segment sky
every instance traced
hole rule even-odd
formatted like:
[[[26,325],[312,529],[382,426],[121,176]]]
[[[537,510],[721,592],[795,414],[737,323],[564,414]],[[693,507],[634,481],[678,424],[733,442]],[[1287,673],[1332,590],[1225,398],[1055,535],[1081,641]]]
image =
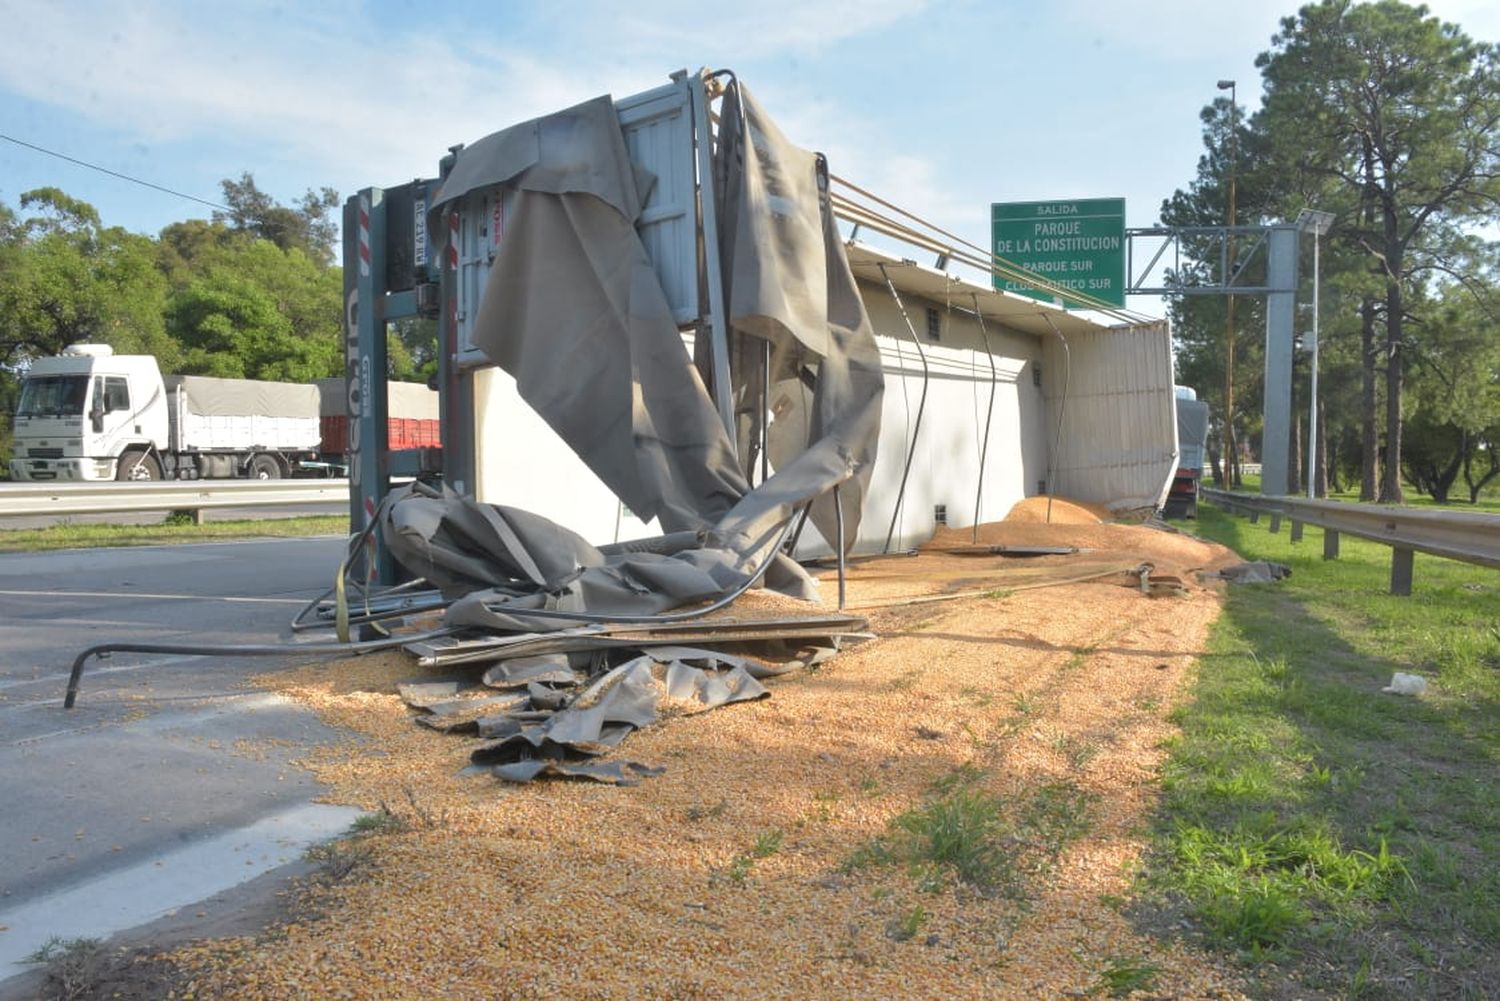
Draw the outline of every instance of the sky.
[[[1162,200],[1191,180],[1202,148],[1199,111],[1218,94],[1215,81],[1233,78],[1247,115],[1259,104],[1261,85],[1254,63],[1295,3],[1264,0],[766,0],[720,9],[697,0],[567,0],[416,3],[387,0],[198,2],[165,0],[0,0],[0,133],[212,202],[220,199],[219,181],[250,171],[262,189],[288,204],[310,188],[332,187],[341,194],[436,174],[437,161],[449,146],[605,93],[623,97],[663,83],[674,69],[731,68],[797,144],[827,153],[832,171],[982,246],[988,243],[990,202],[1124,196],[1129,226],[1153,225]],[[170,222],[209,215],[205,204],[131,184],[0,139],[0,200],[15,209],[22,192],[50,184],[95,205],[106,223],[153,235]],[[1428,6],[1481,41],[1500,40],[1500,4],[1489,0],[1436,0]]]

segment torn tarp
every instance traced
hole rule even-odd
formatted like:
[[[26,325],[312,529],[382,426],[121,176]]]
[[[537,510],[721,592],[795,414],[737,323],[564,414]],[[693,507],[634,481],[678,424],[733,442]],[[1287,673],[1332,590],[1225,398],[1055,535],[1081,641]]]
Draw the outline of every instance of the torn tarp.
[[[765,115],[736,85],[733,127],[724,127],[724,211],[732,221],[719,252],[731,269],[731,321],[739,330],[776,340],[780,368],[808,374],[816,386],[810,417],[799,416],[775,476],[751,493],[711,398],[681,341],[670,307],[634,225],[645,199],[645,174],[629,160],[613,102],[604,97],[487,137],[462,151],[430,210],[437,215],[471,192],[498,186],[507,194],[508,215],[473,326],[472,343],[517,379],[518,392],[640,518],[659,518],[664,531],[710,530],[710,546],[735,554],[734,572],[758,574],[774,559],[770,584],[806,596],[812,593],[810,578],[772,552],[782,527],[800,507],[852,478],[845,509],[852,543],[878,437],[882,376],[877,349],[829,209],[819,158],[788,144]],[[739,129],[742,118],[767,145],[752,149]],[[830,536],[832,521],[815,511]]]
[[[747,666],[681,652],[664,664],[653,653],[617,666],[573,700],[548,685],[581,661],[519,664],[515,658],[621,646],[620,638],[570,636],[563,646],[545,642],[574,626],[567,620],[523,614],[541,609],[636,622],[675,609],[728,599],[757,580],[804,598],[815,596],[814,580],[779,550],[795,513],[808,505],[825,538],[834,536],[829,491],[841,488],[848,546],[855,539],[879,434],[883,376],[877,347],[833,220],[822,158],[791,145],[737,82],[726,99],[715,172],[723,242],[702,252],[719,255],[727,278],[728,316],[743,359],[759,355],[744,345],[770,342],[777,395],[771,432],[776,473],[752,490],[702,378],[687,351],[636,226],[652,179],[629,159],[614,104],[606,97],[494,134],[463,150],[432,202],[433,224],[470,194],[497,188],[504,228],[472,326],[471,343],[516,379],[518,393],[642,520],[658,519],[667,536],[641,547],[597,547],[543,517],[416,484],[391,493],[380,514],[382,538],[398,562],[454,599],[445,615],[448,626],[517,636],[485,678],[527,689],[527,705],[472,720],[485,743],[474,756],[511,780],[557,770],[618,782],[629,778],[624,763],[604,769],[567,763],[602,753],[669,704],[689,711],[766,694]],[[746,407],[759,380],[751,366],[737,364],[732,388]],[[848,626],[812,635],[834,637]]]
[[[561,689],[538,690],[528,698],[511,697],[499,710],[476,718],[466,712],[463,727],[444,718],[427,724],[438,730],[476,732],[485,740],[470,754],[474,765],[493,766],[494,775],[512,781],[527,781],[544,770],[617,782],[630,778],[620,767],[651,773],[645,766],[623,762],[577,768],[579,761],[602,754],[616,747],[631,730],[654,723],[664,711],[696,713],[729,703],[762,698],[769,694],[741,659],[681,647],[670,654],[641,655],[609,671],[575,694]],[[403,694],[426,695],[431,686],[403,685]],[[471,699],[475,707],[493,705],[489,699]],[[432,714],[434,707],[417,701],[411,704]],[[458,716],[461,710],[451,709],[447,715]]]
[[[805,498],[818,498],[811,511],[814,524],[829,543],[837,537],[830,487],[840,483],[847,545],[856,537],[876,455],[884,382],[879,349],[838,233],[829,197],[827,167],[820,156],[791,144],[745,86],[736,81],[725,91],[715,161],[715,179],[720,218],[721,256],[730,321],[736,336],[732,371],[738,410],[751,419],[742,425],[741,456],[747,458],[764,416],[759,400],[763,364],[760,343],[771,344],[769,457],[776,470],[762,504],[741,506],[738,521],[721,523],[716,532],[733,549],[761,535]],[[707,344],[699,342],[700,364]]]
[[[728,437],[696,370],[689,365],[668,301],[635,228],[650,179],[630,162],[612,100],[604,97],[495,133],[463,150],[430,209],[436,215],[469,192],[499,185],[513,194],[473,328],[472,343],[516,379],[519,393],[640,519],[658,518],[665,531],[706,527],[725,514],[746,491]]]

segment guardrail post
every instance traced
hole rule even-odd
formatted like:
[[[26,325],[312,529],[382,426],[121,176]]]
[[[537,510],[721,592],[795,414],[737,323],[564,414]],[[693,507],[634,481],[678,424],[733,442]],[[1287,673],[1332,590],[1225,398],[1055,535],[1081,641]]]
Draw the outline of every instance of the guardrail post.
[[[1259,522],[1260,512],[1252,508],[1249,513],[1249,522],[1252,524],[1256,524]]]
[[[1339,551],[1340,537],[1338,531],[1330,529],[1324,529],[1323,560],[1335,560],[1339,558]]]
[[[1400,596],[1409,596],[1412,590],[1414,551],[1408,548],[1392,547],[1392,561],[1390,594]]]
[[[1281,515],[1278,513],[1272,513],[1269,528],[1269,532],[1276,535],[1279,531],[1281,522]]]
[[[1303,523],[1294,519],[1291,521],[1290,536],[1290,542],[1297,543],[1302,541],[1304,530]]]

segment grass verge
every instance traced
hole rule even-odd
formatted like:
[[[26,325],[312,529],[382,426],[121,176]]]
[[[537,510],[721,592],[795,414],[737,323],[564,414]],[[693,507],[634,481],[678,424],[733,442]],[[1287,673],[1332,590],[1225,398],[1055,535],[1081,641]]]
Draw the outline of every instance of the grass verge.
[[[344,515],[293,518],[212,522],[201,525],[172,521],[151,525],[129,525],[64,523],[33,529],[0,530],[0,552],[31,552],[64,549],[195,543],[271,537],[290,538],[344,534],[348,532],[348,517]]]
[[[1322,561],[1319,530],[1310,528],[1300,544],[1203,505],[1197,530],[1246,557],[1287,563],[1294,575],[1280,584],[1232,587],[1203,657],[1193,699],[1175,713],[1183,734],[1170,747],[1154,857],[1146,882],[1156,901],[1184,905],[1211,939],[1258,965],[1270,996],[1306,996],[1307,988],[1357,998],[1478,998],[1500,983],[1500,786],[1495,781],[1500,733],[1500,577],[1495,571],[1418,555],[1413,597],[1388,596],[1389,548],[1345,537],[1339,562]],[[1431,680],[1427,694],[1417,699],[1380,693],[1396,670],[1424,674]]]

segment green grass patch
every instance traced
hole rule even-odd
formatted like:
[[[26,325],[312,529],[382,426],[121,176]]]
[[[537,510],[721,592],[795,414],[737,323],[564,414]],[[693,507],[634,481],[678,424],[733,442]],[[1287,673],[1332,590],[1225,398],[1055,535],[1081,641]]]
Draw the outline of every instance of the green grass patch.
[[[1482,997],[1500,975],[1500,795],[1500,573],[1418,554],[1411,598],[1388,595],[1390,548],[1345,536],[1340,561],[1323,562],[1320,531],[1309,527],[1301,544],[1204,505],[1197,531],[1251,558],[1291,565],[1293,576],[1278,584],[1231,587],[1200,664],[1192,700],[1173,714],[1183,733],[1171,745],[1163,782],[1165,793],[1147,885],[1185,906],[1211,938],[1252,960],[1274,955],[1281,973],[1324,991],[1363,997]],[[1380,693],[1396,670],[1428,676],[1428,693],[1418,699]]]
[[[1088,829],[1088,797],[1070,783],[1056,783],[1038,788],[1022,798],[1008,800],[990,793],[983,785],[984,773],[971,765],[963,765],[934,782],[931,793],[921,803],[891,819],[887,834],[858,847],[845,861],[846,872],[873,866],[904,865],[925,892],[945,890],[951,878],[976,890],[1023,899],[1027,879],[1049,869],[1065,846]]]
[[[1137,991],[1152,991],[1161,970],[1158,966],[1138,957],[1128,956],[1111,956],[1098,975],[1093,988],[1093,993],[1102,993],[1114,998],[1126,997]]]
[[[760,834],[748,851],[736,855],[723,870],[723,877],[736,886],[742,886],[758,860],[767,858],[779,851],[784,839],[784,833],[778,828]]]
[[[211,542],[258,538],[298,538],[325,535],[348,534],[348,519],[346,515],[212,522],[201,525],[181,520],[151,525],[129,525],[62,523],[41,528],[0,530],[0,552],[30,552],[80,548],[97,548]]]

